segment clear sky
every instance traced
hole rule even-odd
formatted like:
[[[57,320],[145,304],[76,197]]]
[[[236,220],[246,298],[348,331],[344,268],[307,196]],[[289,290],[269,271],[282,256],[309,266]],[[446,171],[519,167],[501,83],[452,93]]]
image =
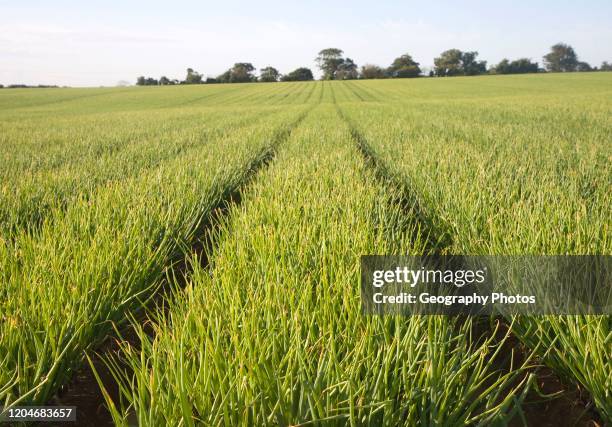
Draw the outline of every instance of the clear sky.
[[[358,64],[371,63],[387,66],[397,56],[409,52],[422,67],[432,66],[434,56],[449,48],[480,51],[480,58],[494,64],[503,58],[528,57],[539,62],[552,44],[561,41],[571,44],[582,60],[598,66],[603,60],[612,61],[612,0],[518,0],[501,2],[493,0],[350,1],[312,0],[225,1],[89,0],[0,0],[0,83],[53,84],[79,86],[116,85],[121,79],[133,83],[138,75],[157,77],[184,78],[186,68],[191,67],[208,76],[218,75],[235,62],[252,62],[258,69],[270,64],[285,73],[300,66],[315,68],[314,59],[320,48],[339,47]]]

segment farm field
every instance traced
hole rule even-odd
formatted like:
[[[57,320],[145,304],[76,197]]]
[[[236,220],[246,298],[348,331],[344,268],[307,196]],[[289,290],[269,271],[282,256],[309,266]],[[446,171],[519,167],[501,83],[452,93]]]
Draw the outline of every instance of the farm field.
[[[612,423],[612,322],[609,316],[520,316],[504,318],[364,315],[360,308],[359,257],[366,254],[548,254],[612,254],[612,73],[593,73],[451,78],[305,82],[93,89],[4,89],[0,91],[0,406],[65,402],[78,372],[108,370],[97,399],[115,425],[537,425],[535,412],[556,407],[551,422],[585,425]]]

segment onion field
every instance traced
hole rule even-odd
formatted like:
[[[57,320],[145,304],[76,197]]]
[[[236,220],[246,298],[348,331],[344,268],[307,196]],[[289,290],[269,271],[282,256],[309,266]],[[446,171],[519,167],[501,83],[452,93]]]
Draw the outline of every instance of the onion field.
[[[536,75],[80,89],[3,89],[0,93],[0,406],[71,404],[80,391],[78,377],[88,376],[98,393],[80,396],[104,408],[95,413],[77,409],[77,419],[85,425],[404,425],[451,426],[474,425],[542,425],[541,412],[552,425],[605,425],[612,422],[612,319],[608,316],[380,316],[361,313],[359,256],[445,254],[470,255],[612,255],[612,72]]]

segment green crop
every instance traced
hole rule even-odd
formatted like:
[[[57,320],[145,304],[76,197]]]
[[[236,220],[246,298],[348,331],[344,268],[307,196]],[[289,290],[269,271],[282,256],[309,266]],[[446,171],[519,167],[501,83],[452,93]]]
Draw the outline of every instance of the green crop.
[[[612,154],[612,73],[563,74],[364,81],[271,83],[99,89],[1,89],[0,94],[0,405],[49,404],[106,339],[120,339],[119,354],[102,354],[122,392],[118,401],[106,394],[106,403],[117,425],[128,425],[135,416],[141,425],[501,425],[523,418],[522,406],[537,380],[536,362],[550,366],[568,386],[583,389],[604,423],[612,421],[611,316],[523,316],[504,319],[428,316],[372,316],[360,312],[359,257],[365,254],[611,254]],[[125,328],[135,328],[135,342],[121,341]]]
[[[350,104],[342,109],[370,147],[393,174],[402,176],[411,188],[436,235],[445,237],[446,245],[439,249],[448,253],[469,254],[611,254],[610,218],[612,171],[612,117],[611,90],[602,90],[609,75],[592,75],[585,79],[574,76],[513,77],[496,80],[476,79],[484,85],[468,93],[459,93],[446,106],[437,99],[409,98],[392,107],[383,105],[364,110]],[[602,415],[608,419],[612,416],[612,377],[611,362],[612,334],[610,317],[559,316],[533,317],[522,316],[515,320],[514,333],[532,348],[539,348],[542,359],[569,381],[577,381],[589,391]],[[514,95],[505,96],[502,90],[505,86],[515,89]],[[356,95],[364,88],[351,88]],[[500,91],[491,90],[498,83]]]
[[[243,196],[243,205],[233,207],[215,237],[218,247],[209,257],[213,260],[209,269],[201,267],[196,256],[191,261],[196,267],[186,290],[176,294],[168,313],[156,316],[153,342],[142,328],[138,328],[141,344],[140,352],[125,343],[121,358],[131,368],[126,371],[117,361],[109,362],[123,389],[127,407],[113,411],[116,424],[126,423],[131,409],[136,413],[139,425],[216,424],[234,425],[299,424],[304,423],[392,425],[436,425],[485,424],[505,419],[519,399],[521,369],[500,372],[495,366],[503,341],[473,335],[474,322],[442,317],[380,317],[361,314],[358,286],[358,255],[370,253],[420,254],[427,250],[412,219],[395,203],[397,188],[380,186],[356,153],[349,131],[331,105],[317,107],[281,148],[273,165]]]
[[[267,158],[269,151],[286,127],[299,117],[300,110],[291,109],[269,116],[265,123],[226,129],[208,137],[212,139],[198,150],[193,148],[170,157],[159,165],[91,189],[75,186],[80,193],[66,205],[50,206],[36,229],[18,228],[0,241],[0,399],[4,404],[45,403],[84,360],[84,351],[104,339],[114,323],[121,323],[130,312],[136,310],[155,293],[168,268],[177,260],[182,250],[190,245],[199,224],[250,176],[251,170]],[[119,156],[108,167],[120,167],[122,161]],[[100,159],[98,165],[106,165],[106,159]]]

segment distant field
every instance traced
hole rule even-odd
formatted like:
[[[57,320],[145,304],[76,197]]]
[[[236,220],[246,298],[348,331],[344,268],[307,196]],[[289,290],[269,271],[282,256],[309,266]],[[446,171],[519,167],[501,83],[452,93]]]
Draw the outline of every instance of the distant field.
[[[360,311],[359,256],[365,254],[612,254],[612,72],[539,75],[81,89],[0,89],[0,405],[58,403],[66,399],[77,372],[87,371],[88,357],[106,361],[112,378],[106,401],[114,424],[167,425],[295,425],[309,422],[338,425],[465,425],[533,421],[533,409],[554,380],[561,392],[555,401],[577,406],[556,414],[559,421],[612,423],[612,321],[609,316],[548,316],[493,319],[428,316],[419,317],[365,316]],[[109,339],[120,341],[115,352],[107,351]],[[418,211],[397,202],[411,198]],[[120,384],[120,398],[110,390]]]

